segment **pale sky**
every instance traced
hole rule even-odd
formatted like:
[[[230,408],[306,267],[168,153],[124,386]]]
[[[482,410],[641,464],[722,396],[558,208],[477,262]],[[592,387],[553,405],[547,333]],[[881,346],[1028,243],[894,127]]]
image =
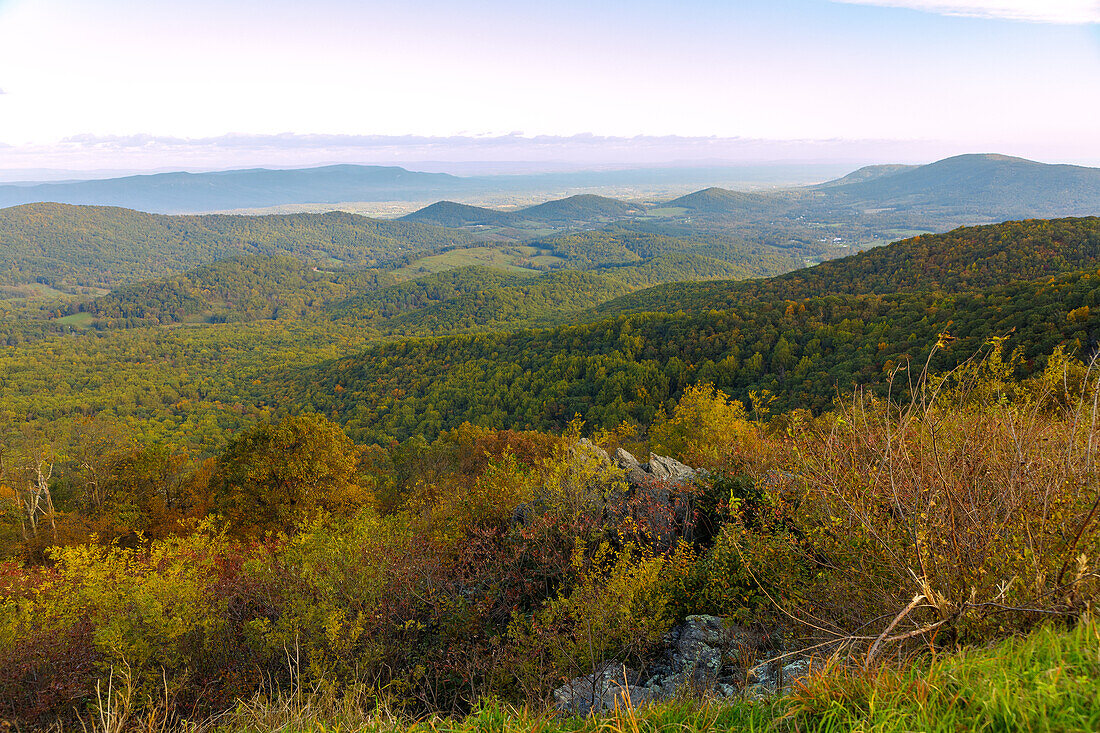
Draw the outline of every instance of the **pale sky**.
[[[965,150],[1019,154],[1067,162],[1100,162],[1100,0],[645,0],[636,1],[370,0],[0,0],[0,167],[171,167],[202,151],[202,161],[279,157],[289,145],[299,160],[377,155],[355,141],[365,136],[552,135],[715,137],[773,141],[858,141],[899,141],[897,156],[919,157]],[[328,146],[302,153],[318,138]]]

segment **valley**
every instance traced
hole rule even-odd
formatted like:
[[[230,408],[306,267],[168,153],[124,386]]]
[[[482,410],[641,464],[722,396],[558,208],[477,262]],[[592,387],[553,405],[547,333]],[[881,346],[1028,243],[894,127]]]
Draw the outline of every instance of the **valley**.
[[[135,686],[167,685],[179,695],[172,703],[127,698],[150,715],[244,715],[226,701],[261,695],[255,669],[287,686],[295,675],[352,696],[364,668],[417,715],[485,715],[484,699],[610,715],[615,706],[569,690],[613,659],[625,673],[624,689],[659,706],[673,704],[696,654],[719,656],[707,689],[738,715],[770,720],[750,695],[786,701],[783,676],[812,672],[813,654],[899,613],[914,593],[910,567],[921,558],[946,606],[921,606],[905,629],[938,623],[982,650],[1019,632],[1042,644],[1061,644],[1032,614],[997,599],[1070,617],[1096,589],[1093,573],[1058,582],[1067,554],[1099,547],[1087,445],[1100,427],[1086,416],[1097,389],[1091,356],[1100,345],[1100,218],[1089,216],[1091,184],[1070,170],[1078,208],[1062,206],[1044,167],[1031,188],[996,183],[968,197],[955,192],[955,164],[866,169],[825,187],[768,192],[707,188],[650,206],[587,194],[504,210],[441,201],[396,218],[376,219],[346,212],[168,215],[96,206],[29,203],[0,212],[0,566],[15,580],[0,590],[0,702],[34,723],[92,694],[96,673],[50,660],[62,653],[131,666]],[[47,708],[21,695],[32,676],[53,681]],[[1069,215],[986,221],[1021,206]],[[905,539],[916,515],[937,559]],[[668,636],[705,633],[707,645],[666,648]],[[785,657],[755,630],[779,636],[798,659],[775,668]],[[754,641],[739,661],[720,661],[734,638]],[[289,643],[298,644],[310,667],[284,668]],[[1027,486],[1047,486],[1049,522]],[[129,647],[110,647],[91,630],[113,630]],[[978,156],[979,171],[1018,162]],[[889,642],[899,653],[920,654],[907,637]],[[1082,528],[1071,549],[1060,526]]]

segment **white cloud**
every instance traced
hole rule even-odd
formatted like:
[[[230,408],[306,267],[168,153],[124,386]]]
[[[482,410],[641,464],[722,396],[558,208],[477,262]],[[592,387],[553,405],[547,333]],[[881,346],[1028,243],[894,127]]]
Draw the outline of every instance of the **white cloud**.
[[[841,3],[913,9],[946,15],[1057,24],[1100,24],[1100,0],[833,0]]]

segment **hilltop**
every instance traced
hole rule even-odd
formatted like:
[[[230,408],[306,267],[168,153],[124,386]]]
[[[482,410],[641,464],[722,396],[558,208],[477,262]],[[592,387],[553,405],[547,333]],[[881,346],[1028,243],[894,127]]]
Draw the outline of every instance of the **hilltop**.
[[[317,265],[358,268],[405,260],[419,253],[472,244],[475,240],[469,233],[411,222],[382,221],[343,212],[254,216],[226,215],[196,215],[168,216],[118,208],[45,203],[24,205],[0,210],[0,283],[41,282],[62,288],[73,285],[92,285],[109,288],[127,282],[155,278],[240,254],[286,255]]]
[[[552,223],[622,218],[643,213],[642,207],[612,198],[590,194],[580,194],[557,200],[550,201],[516,211],[516,217],[521,220]]]
[[[628,312],[725,309],[752,299],[793,300],[838,294],[891,293],[926,291],[962,292],[1023,280],[1033,280],[1100,265],[1100,217],[1031,220],[957,229],[947,233],[924,235],[764,280],[744,282],[673,283],[634,293],[601,306],[598,311],[607,314]]]
[[[820,184],[816,188],[829,188],[865,182],[919,167],[915,165],[893,164],[879,164],[862,167],[840,178]]]
[[[487,225],[496,226],[507,226],[514,221],[513,213],[448,201],[439,201],[400,218],[404,221],[420,222],[450,227],[479,226]]]
[[[671,208],[682,208],[696,213],[707,214],[721,214],[774,212],[777,208],[787,208],[784,201],[773,196],[729,190],[716,187],[712,187],[668,201],[664,206]]]
[[[504,211],[446,201],[438,202],[402,217],[402,220],[424,222],[446,226],[512,226],[526,224],[540,224],[562,226],[577,223],[589,223],[609,221],[640,215],[645,212],[641,206],[611,198],[590,194],[580,194],[561,199],[553,200],[512,211]]]
[[[840,179],[818,189],[830,204],[867,208],[949,213],[965,213],[997,220],[1025,217],[1031,218],[1095,214],[1100,213],[1100,169],[1069,165],[1051,165],[1014,157],[992,154],[972,154],[952,157],[919,167],[899,167],[893,171],[877,170],[848,180]]]

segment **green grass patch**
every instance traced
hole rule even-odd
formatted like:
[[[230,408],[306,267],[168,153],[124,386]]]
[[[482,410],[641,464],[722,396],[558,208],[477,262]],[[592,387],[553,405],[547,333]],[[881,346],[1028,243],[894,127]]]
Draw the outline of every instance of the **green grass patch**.
[[[535,252],[534,248],[508,245],[500,247],[480,247],[451,250],[419,259],[406,266],[394,271],[394,276],[400,281],[407,280],[460,267],[471,265],[480,265],[508,271],[517,274],[537,274],[536,270],[515,264]]]
[[[985,649],[970,650],[902,670],[882,670],[875,674],[836,673],[816,678],[790,698],[786,729],[805,731],[842,731],[855,730],[879,733],[900,733],[910,731],[1100,731],[1100,624],[1084,622],[1071,632],[1049,628]]]
[[[86,328],[90,326],[95,319],[92,313],[81,312],[55,319],[58,324],[79,328]]]

